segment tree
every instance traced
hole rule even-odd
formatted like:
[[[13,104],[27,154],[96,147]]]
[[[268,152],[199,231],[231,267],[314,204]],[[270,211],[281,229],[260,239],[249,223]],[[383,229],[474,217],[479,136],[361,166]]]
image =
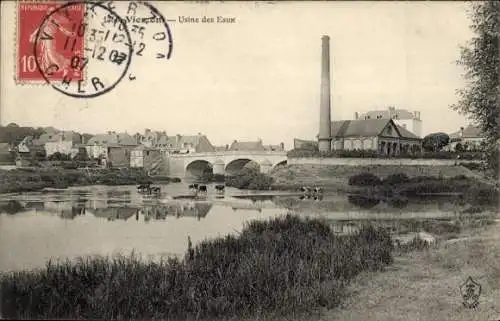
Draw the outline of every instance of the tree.
[[[499,101],[500,87],[499,83],[500,69],[500,1],[482,1],[480,2],[472,2],[470,13],[471,23],[470,27],[474,33],[473,37],[461,50],[461,58],[457,63],[465,69],[464,77],[466,81],[466,87],[458,91],[459,101],[450,107],[468,117],[479,125],[485,137],[487,158],[488,165],[493,171],[494,176],[498,176],[498,166],[500,134],[500,110]]]
[[[436,152],[440,150],[445,146],[449,144],[450,140],[449,136],[445,133],[439,132],[437,133],[432,133],[428,135],[423,138],[423,145],[424,150]]]

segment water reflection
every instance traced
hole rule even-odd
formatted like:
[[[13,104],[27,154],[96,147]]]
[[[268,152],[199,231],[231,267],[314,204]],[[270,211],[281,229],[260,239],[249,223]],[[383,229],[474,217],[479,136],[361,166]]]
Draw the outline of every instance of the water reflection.
[[[350,203],[364,209],[368,209],[372,208],[380,203],[380,199],[367,197],[359,195],[348,195],[348,199],[349,203]]]

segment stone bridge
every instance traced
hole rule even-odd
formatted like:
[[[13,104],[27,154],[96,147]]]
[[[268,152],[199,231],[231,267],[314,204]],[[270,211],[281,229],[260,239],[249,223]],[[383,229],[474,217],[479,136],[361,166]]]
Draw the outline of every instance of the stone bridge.
[[[184,154],[171,154],[167,156],[168,172],[169,176],[174,177],[181,177],[198,176],[209,170],[215,174],[232,175],[243,168],[251,166],[259,168],[262,173],[268,173],[278,165],[286,164],[287,159],[286,152],[282,151],[225,151],[221,152],[194,153]]]

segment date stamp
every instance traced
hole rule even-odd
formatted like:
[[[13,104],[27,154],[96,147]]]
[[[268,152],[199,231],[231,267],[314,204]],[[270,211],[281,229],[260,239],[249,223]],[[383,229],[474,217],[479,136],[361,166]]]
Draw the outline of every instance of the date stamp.
[[[76,98],[90,98],[99,96],[110,91],[125,78],[132,81],[140,77],[140,68],[129,68],[133,59],[140,65],[144,63],[168,61],[171,57],[173,45],[172,36],[167,20],[154,6],[144,1],[100,1],[82,0],[66,2],[22,0],[17,6],[18,14],[16,64],[16,83],[21,84],[48,84],[61,93]]]
[[[65,4],[60,6],[45,16],[36,33],[34,48],[35,61],[38,69],[47,83],[51,84],[54,89],[66,95],[78,98],[90,98],[99,96],[112,90],[125,76],[129,67],[132,57],[133,48],[130,34],[125,21],[110,9],[98,2],[78,1]],[[56,61],[52,59],[47,60],[47,48],[52,48],[69,59]],[[69,9],[75,5],[84,7],[83,16],[69,16]],[[104,25],[103,20],[112,15],[118,23],[111,25]],[[83,51],[75,51],[72,43],[84,43]],[[59,22],[60,17],[64,17],[70,30],[65,29]],[[85,74],[86,79],[71,77],[74,72]],[[54,77],[56,73],[62,71],[62,79]],[[57,45],[59,39],[64,38],[63,45]]]
[[[65,77],[70,77],[73,79],[83,80],[84,74],[79,70],[69,68],[73,54],[79,54],[83,53],[84,45],[83,38],[74,38],[70,42],[70,36],[80,31],[71,29],[72,25],[71,21],[75,21],[83,19],[84,13],[84,8],[83,4],[76,4],[68,5],[63,13],[54,11],[62,4],[59,2],[35,2],[23,1],[18,3],[17,8],[17,43],[16,66],[16,79],[17,83],[34,84],[46,83],[45,79],[37,67],[37,59],[33,50],[34,46],[37,41],[37,35],[42,28],[41,36],[45,39],[51,38],[51,42],[43,41],[38,41],[38,51],[40,54],[38,63],[41,67],[46,69],[51,65],[56,64],[60,69],[54,70],[51,76],[52,80],[61,80]],[[46,21],[42,27],[42,24],[49,15],[51,17],[50,21]]]

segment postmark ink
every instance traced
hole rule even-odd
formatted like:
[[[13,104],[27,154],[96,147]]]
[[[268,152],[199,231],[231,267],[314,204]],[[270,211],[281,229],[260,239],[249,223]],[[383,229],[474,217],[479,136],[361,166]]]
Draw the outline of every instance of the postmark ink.
[[[84,1],[75,1],[60,6],[50,11],[43,20],[38,29],[34,43],[34,55],[36,59],[36,66],[47,83],[51,84],[54,89],[66,95],[77,98],[90,98],[99,96],[112,90],[124,77],[127,73],[133,56],[132,39],[126,23],[120,16],[100,2]],[[71,15],[70,8],[78,6],[85,10],[84,14],[79,16]],[[105,24],[104,20],[112,16],[116,24]],[[75,77],[75,73],[80,77]]]

